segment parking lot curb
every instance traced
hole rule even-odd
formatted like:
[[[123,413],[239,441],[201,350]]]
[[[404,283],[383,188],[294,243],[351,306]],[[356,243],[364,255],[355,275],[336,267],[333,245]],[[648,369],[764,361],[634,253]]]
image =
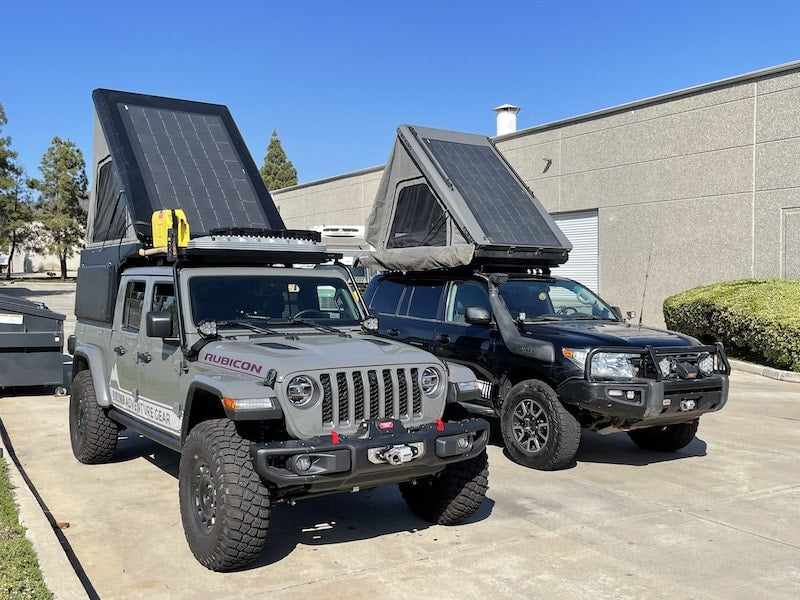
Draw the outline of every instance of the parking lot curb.
[[[25,535],[32,545],[37,558],[41,573],[45,584],[56,600],[68,600],[93,597],[88,592],[67,556],[67,551],[60,541],[55,529],[56,525],[37,493],[31,487],[29,480],[21,470],[1,419],[0,420],[0,456],[8,466],[9,479],[12,487],[19,514],[19,521],[25,530]]]
[[[796,383],[800,383],[800,373],[790,371],[786,371],[733,359],[729,359],[732,369],[749,373],[756,374],[776,380]]]

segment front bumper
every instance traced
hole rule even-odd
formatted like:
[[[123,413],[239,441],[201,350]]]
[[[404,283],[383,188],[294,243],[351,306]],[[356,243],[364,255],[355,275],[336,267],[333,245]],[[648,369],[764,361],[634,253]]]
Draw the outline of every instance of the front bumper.
[[[636,379],[612,381],[588,381],[584,379],[570,379],[558,388],[558,394],[563,402],[596,414],[618,419],[630,428],[646,427],[684,422],[706,413],[720,410],[727,401],[729,384],[727,376],[722,374],[694,380],[664,380]]]
[[[423,477],[440,471],[448,464],[458,462],[474,457],[484,451],[489,436],[489,424],[479,417],[456,422],[444,423],[440,421],[412,429],[406,429],[399,420],[383,419],[362,422],[357,433],[350,436],[322,436],[307,440],[293,440],[251,445],[251,455],[256,472],[265,480],[280,488],[302,486],[307,493],[315,493],[369,487]]]

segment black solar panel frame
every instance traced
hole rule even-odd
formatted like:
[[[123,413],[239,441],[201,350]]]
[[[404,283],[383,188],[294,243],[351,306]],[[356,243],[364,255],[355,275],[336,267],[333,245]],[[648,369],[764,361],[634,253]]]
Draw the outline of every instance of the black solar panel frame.
[[[503,262],[498,257],[505,250],[513,249],[520,254],[510,261],[531,261],[531,255],[523,256],[526,248],[540,255],[534,262],[557,264],[565,262],[572,245],[550,216],[487,136],[417,126],[401,125],[398,129],[398,136],[409,155],[433,188],[434,193],[445,203],[448,211],[468,241],[475,244],[478,258],[485,248],[488,262]],[[477,218],[467,199],[463,196],[442,162],[426,141],[427,139],[458,144],[488,147],[497,161],[530,200],[544,223],[548,225],[553,237],[545,245],[532,241],[528,244],[508,243],[491,239]]]
[[[268,229],[282,230],[285,226],[236,125],[227,107],[223,105],[97,88],[92,94],[98,117],[134,221],[134,229],[139,240],[146,243],[152,241],[151,216],[154,211],[163,208],[181,208],[180,206],[162,207],[150,197],[144,175],[150,171],[143,162],[143,151],[138,140],[132,139],[120,107],[125,105],[216,117],[221,121],[240,164],[252,188]],[[196,224],[189,223],[193,237],[210,233],[198,229]],[[248,227],[248,222],[239,224]]]

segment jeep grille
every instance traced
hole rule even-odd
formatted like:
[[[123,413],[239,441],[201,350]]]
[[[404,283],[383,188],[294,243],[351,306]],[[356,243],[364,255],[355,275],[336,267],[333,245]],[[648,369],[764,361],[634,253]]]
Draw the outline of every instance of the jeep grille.
[[[385,369],[369,369],[321,374],[322,400],[321,418],[323,427],[335,428],[345,424],[355,424],[367,419],[382,418],[394,418],[404,420],[422,416],[422,392],[419,384],[417,368],[387,368]]]

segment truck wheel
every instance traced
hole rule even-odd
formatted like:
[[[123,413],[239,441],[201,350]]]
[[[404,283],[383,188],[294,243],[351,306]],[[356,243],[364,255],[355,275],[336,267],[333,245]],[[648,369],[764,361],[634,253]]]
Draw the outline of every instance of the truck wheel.
[[[417,516],[430,522],[442,525],[454,525],[466,519],[475,513],[483,502],[488,486],[488,456],[484,450],[479,455],[464,461],[447,465],[443,471],[435,475],[418,480],[416,483],[406,482],[399,484],[400,491],[407,505]]]
[[[626,433],[642,449],[661,452],[674,452],[685,447],[694,439],[699,423],[699,419],[695,419],[687,423],[676,424],[632,430]]]
[[[501,408],[501,429],[506,448],[516,462],[524,466],[540,470],[556,470],[567,466],[573,459],[577,451],[580,440],[580,426],[575,417],[566,410],[551,387],[541,381],[530,379],[515,385],[505,399]]]
[[[233,422],[226,419],[204,421],[197,425],[187,436],[181,455],[179,469],[179,495],[181,516],[186,539],[195,558],[205,567],[214,571],[225,571],[245,566],[254,560],[264,549],[269,521],[270,504],[269,491],[253,469],[250,454],[250,443],[239,435]]]
[[[115,453],[118,437],[119,426],[109,418],[105,409],[98,404],[90,370],[83,370],[76,375],[73,381],[69,410],[70,439],[73,453],[77,460],[85,464],[99,464],[111,461]]]

